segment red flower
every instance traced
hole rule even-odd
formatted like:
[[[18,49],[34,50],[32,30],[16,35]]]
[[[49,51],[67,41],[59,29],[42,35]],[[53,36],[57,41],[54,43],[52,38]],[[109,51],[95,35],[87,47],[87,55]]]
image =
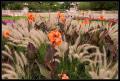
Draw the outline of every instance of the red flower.
[[[101,17],[100,15],[98,19],[101,20],[105,20],[105,18],[102,14]]]
[[[85,18],[82,23],[85,24],[89,24],[90,22],[88,18]]]

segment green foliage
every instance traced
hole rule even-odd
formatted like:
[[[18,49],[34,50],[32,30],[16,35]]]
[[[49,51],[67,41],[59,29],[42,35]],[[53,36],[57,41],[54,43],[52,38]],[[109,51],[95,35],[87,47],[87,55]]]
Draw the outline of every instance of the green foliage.
[[[118,2],[113,1],[109,2],[105,1],[97,1],[95,2],[91,2],[90,5],[92,10],[102,10],[100,9],[107,10],[117,10],[118,8]]]
[[[38,2],[28,2],[29,5],[28,6],[29,10],[33,10],[36,11],[36,8],[37,10],[40,6]]]
[[[65,2],[61,5],[61,9],[69,9],[70,7],[70,2]]]
[[[4,46],[6,42],[4,38],[2,36],[2,43],[1,47],[2,45],[2,50],[4,50]]]
[[[6,16],[2,17],[2,20],[18,20],[22,18],[25,19],[28,17],[24,16],[16,16],[10,17],[12,16],[7,17]]]
[[[118,2],[108,2],[110,3],[106,2],[104,4],[104,8],[108,10],[118,10]]]
[[[14,48],[18,53],[21,52],[26,52],[27,49],[25,47],[19,46],[15,46]]]
[[[89,76],[87,70],[85,70],[85,64],[80,63],[80,61],[76,59],[72,59],[74,60],[70,61],[67,55],[65,55],[65,57],[61,59],[61,63],[58,65],[57,69],[57,73],[60,74],[62,72],[67,74],[71,80],[84,79],[91,79],[90,74]]]
[[[8,4],[8,9],[17,10],[22,9],[23,8],[23,4],[22,4],[19,2],[13,2],[12,4]],[[14,4],[14,5],[13,6],[13,4]]]
[[[52,11],[63,10],[71,8],[70,7],[70,3],[72,2],[65,2],[62,4],[61,4],[58,2],[53,2],[55,1],[49,2],[30,2],[26,1],[28,4],[28,8],[33,11],[38,11],[36,10],[44,11],[48,11],[48,10]],[[94,2],[79,2],[78,9],[87,10],[87,9],[98,10],[103,10],[101,9],[108,10],[117,10],[118,8],[118,2],[113,1],[109,2],[111,1],[107,2],[109,1],[96,1]],[[24,4],[24,2],[10,1],[4,1],[6,2],[2,2],[2,8],[5,9],[16,9],[14,10],[22,9]]]
[[[7,9],[10,3],[11,4],[14,2],[10,1],[2,1],[2,9]]]
[[[78,8],[81,10],[85,10],[90,9],[91,5],[90,6],[90,2],[80,2]]]
[[[3,51],[5,49],[4,45],[6,45],[9,40],[5,38],[2,36],[2,45],[1,46]]]
[[[44,59],[46,51],[47,46],[44,42],[43,45],[42,43],[38,50],[38,58],[40,63],[43,63],[44,61]]]

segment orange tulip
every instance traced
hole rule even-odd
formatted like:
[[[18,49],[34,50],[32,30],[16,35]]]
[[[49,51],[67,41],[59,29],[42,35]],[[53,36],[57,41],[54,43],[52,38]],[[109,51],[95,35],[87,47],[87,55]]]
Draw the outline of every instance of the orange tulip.
[[[105,18],[102,14],[101,17],[100,15],[98,19],[101,20],[105,20]]]
[[[68,80],[69,78],[66,74],[62,74],[62,80]]]
[[[57,46],[61,45],[62,41],[61,33],[59,31],[55,30],[51,31],[48,35],[48,37],[50,41],[53,45],[53,46]]]
[[[10,30],[7,30],[3,31],[3,37],[8,38],[10,34]]]

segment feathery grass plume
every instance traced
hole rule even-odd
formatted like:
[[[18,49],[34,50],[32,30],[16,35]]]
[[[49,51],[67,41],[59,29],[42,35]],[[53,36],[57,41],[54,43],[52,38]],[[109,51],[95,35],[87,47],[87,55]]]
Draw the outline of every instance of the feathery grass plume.
[[[118,44],[118,24],[116,22],[116,24],[112,26],[112,27],[108,29],[108,33],[109,35],[116,45]],[[107,26],[106,25],[106,27],[107,27]]]
[[[31,32],[28,32],[28,27],[25,26],[24,28],[22,25],[18,24],[15,25],[18,27],[13,28],[11,32],[9,40],[12,42],[17,44],[18,45],[25,46],[29,43],[27,42],[33,42],[33,43],[37,48],[40,44],[41,46],[41,43],[46,42],[48,39],[46,34],[40,30],[35,30],[34,28],[29,31]]]
[[[59,57],[64,57],[65,52],[68,50],[68,43],[66,42],[62,42],[62,44],[58,47],[54,48],[58,51],[54,54],[57,55],[61,56]]]
[[[3,50],[2,53],[3,57],[7,56],[10,60],[13,60],[12,56],[7,52]]]
[[[2,63],[2,67],[5,68],[5,67],[10,69],[11,70],[15,71],[14,67],[9,64],[5,63]]]
[[[5,47],[9,54],[12,55],[12,53],[8,45],[5,45]]]
[[[10,58],[12,62],[10,63],[2,62],[2,79],[16,79],[25,78],[25,66],[28,64],[27,59],[23,53],[21,51],[19,55],[15,50],[13,51],[11,51],[10,47],[6,45],[5,46],[7,50],[3,50],[2,55],[3,56],[5,56],[5,53],[8,57],[9,60]]]
[[[100,53],[100,52],[99,48],[93,45],[89,44],[82,44],[84,45],[80,45],[77,47],[76,48],[72,47],[68,50],[70,50],[69,53],[71,56],[80,60],[81,63],[82,61],[82,63],[87,61],[91,63],[92,61],[93,63],[93,57],[94,57],[98,54],[96,53]]]
[[[71,18],[67,18],[65,24],[64,30],[66,33],[71,24],[72,20]]]
[[[117,48],[118,44],[118,24],[116,24],[112,26],[110,27],[112,28],[108,27],[108,23],[107,23],[102,25],[100,24],[95,24],[88,26],[90,25],[87,25],[80,29],[80,33],[77,34],[80,35],[81,35],[80,44],[84,44],[87,43],[95,45],[100,47],[100,50],[102,50],[102,46],[105,45],[107,52],[110,51],[110,54],[111,52],[113,56],[117,55],[118,46]],[[94,23],[99,23],[97,22],[91,22]],[[84,28],[86,30],[84,33]],[[114,49],[115,48],[117,49]]]
[[[112,54],[114,58],[115,57],[119,54],[117,53],[118,49],[118,24],[117,23],[112,26],[110,28],[107,23],[105,27],[104,25],[105,29],[105,31],[101,32],[99,37],[103,40],[104,38],[105,42],[104,44],[108,51],[110,51],[110,54]]]
[[[48,30],[48,28],[47,21],[45,20],[46,19],[40,16],[37,18],[36,18],[35,22],[34,27],[36,30],[40,30],[40,28],[43,32],[47,32]]]
[[[28,21],[25,19],[20,19],[15,22],[20,25],[22,26],[20,27],[27,27],[28,25]]]
[[[113,26],[109,27],[109,23],[104,26],[107,31],[106,33],[108,33],[108,34],[114,42],[117,41],[118,41],[118,23],[114,24]]]
[[[15,71],[13,71],[8,69],[2,68],[2,72],[3,70],[4,74],[2,74],[2,79],[8,78],[6,79],[18,78],[18,77]],[[8,74],[10,75],[7,75]],[[11,76],[11,77],[10,78],[10,76]]]
[[[40,73],[47,79],[51,79],[51,71],[50,71],[45,68],[46,67],[40,64],[36,61],[34,61],[38,64],[37,65],[39,68]]]
[[[67,53],[68,47],[68,43],[67,42],[63,42],[61,45],[55,48],[56,51],[54,55],[54,59],[52,59],[51,63],[54,62],[58,63],[59,65],[61,61],[60,58],[63,58],[63,60],[66,53]]]
[[[118,76],[118,63],[117,61],[114,65],[113,61],[114,60],[112,60],[108,62],[107,59],[105,48],[103,46],[103,52],[104,50],[103,55],[103,60],[101,56],[97,57],[100,58],[96,60],[95,58],[94,62],[96,63],[92,64],[91,65],[91,69],[93,70],[89,70],[89,73],[93,79],[113,79]],[[94,67],[95,66],[97,67]]]

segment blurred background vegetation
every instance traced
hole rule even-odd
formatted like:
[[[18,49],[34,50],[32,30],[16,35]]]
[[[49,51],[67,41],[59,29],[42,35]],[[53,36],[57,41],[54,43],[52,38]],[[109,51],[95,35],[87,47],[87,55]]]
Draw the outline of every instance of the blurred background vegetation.
[[[23,9],[24,5],[23,7],[24,3],[28,3],[28,7],[30,11],[31,10],[37,12],[37,11],[42,12],[50,10],[51,11],[57,11],[59,10],[63,11],[70,8],[70,6],[71,2],[57,2],[51,1],[53,2],[43,2],[39,1],[33,2],[28,1],[30,2],[25,1],[27,2],[23,1],[25,2],[19,2],[21,1],[17,2],[19,1],[3,1],[2,4],[2,9],[9,9],[16,10]],[[118,2],[116,1],[93,1],[95,2],[91,1],[93,2],[78,2],[78,3],[77,5],[79,10],[118,10]]]

